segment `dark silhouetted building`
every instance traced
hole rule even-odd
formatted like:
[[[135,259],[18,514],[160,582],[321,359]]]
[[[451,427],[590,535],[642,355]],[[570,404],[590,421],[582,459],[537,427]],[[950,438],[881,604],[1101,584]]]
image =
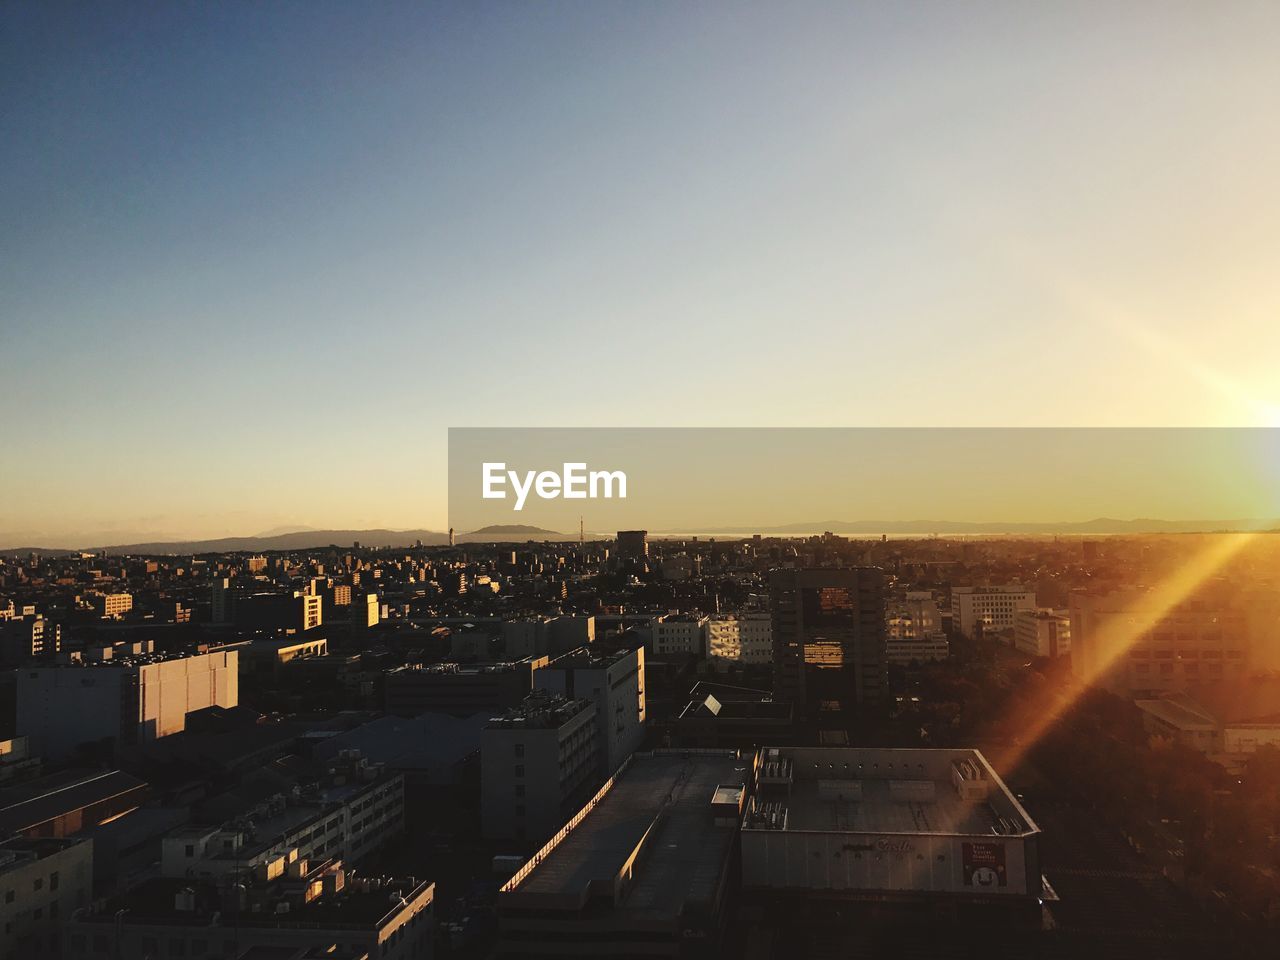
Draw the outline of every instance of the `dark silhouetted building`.
[[[799,714],[810,714],[821,704],[851,707],[847,700],[851,695],[856,704],[879,703],[887,696],[886,607],[884,573],[876,568],[782,568],[770,572],[770,603],[774,649],[775,694],[795,704]]]

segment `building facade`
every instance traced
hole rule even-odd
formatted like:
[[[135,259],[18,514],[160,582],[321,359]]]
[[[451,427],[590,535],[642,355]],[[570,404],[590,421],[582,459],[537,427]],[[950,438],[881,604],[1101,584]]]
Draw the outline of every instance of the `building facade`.
[[[1170,607],[1149,591],[1136,589],[1117,591],[1103,595],[1072,594],[1069,608],[1073,672],[1079,677],[1123,695],[1145,696],[1186,689],[1189,685],[1241,679],[1248,674],[1251,641],[1248,618],[1225,597],[1196,596]]]
[[[873,567],[845,568],[783,568],[772,571],[769,578],[776,695],[795,704],[800,714],[811,713],[821,702],[840,703],[843,707],[882,702],[888,696],[884,573]]]
[[[655,618],[651,625],[652,650],[655,657],[706,657],[706,647],[708,618],[689,615],[673,614]]]
[[[1069,614],[1065,611],[1057,611],[1049,609],[1019,610],[1015,619],[1014,644],[1018,650],[1031,656],[1054,658],[1071,655],[1071,627]]]
[[[62,926],[77,910],[88,906],[92,898],[92,842],[86,839],[14,838],[0,842],[0,939],[0,957],[17,959],[38,956],[60,956],[62,952]]]
[[[482,834],[487,838],[540,842],[556,832],[578,808],[588,787],[599,779],[599,734],[594,703],[584,698],[570,699],[538,691],[517,707],[490,721],[481,736],[481,768]]]
[[[939,896],[1018,900],[1034,906],[1043,892],[1038,847],[1039,829],[977,750],[796,747],[763,749],[758,756],[754,794],[747,808],[741,835],[743,890],[770,891],[791,895],[881,898]]]
[[[183,731],[187,714],[210,706],[233,707],[238,706],[238,652],[231,650],[188,656],[167,656],[151,653],[46,667],[29,667],[17,671],[16,716],[18,733],[29,738],[32,751],[50,760],[71,756],[79,745],[113,738],[120,745],[143,743]]]
[[[583,647],[550,661],[548,665],[535,671],[533,682],[536,689],[570,698],[587,698],[595,705],[599,740],[600,774],[609,776],[644,742],[646,713],[643,648],[621,650],[608,654],[593,654],[590,648]]]
[[[1034,589],[1016,585],[979,587],[971,586],[953,587],[951,594],[951,609],[953,629],[968,639],[1014,629],[1016,614],[1020,611],[1033,611],[1037,608]]]

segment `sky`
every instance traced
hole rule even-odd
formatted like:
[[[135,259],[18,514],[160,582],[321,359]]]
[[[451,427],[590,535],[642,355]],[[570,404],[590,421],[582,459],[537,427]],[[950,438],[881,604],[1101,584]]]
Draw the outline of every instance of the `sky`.
[[[1280,426],[1280,5],[1268,2],[793,4],[594,3],[344,3],[2,4],[0,18],[0,402],[6,412],[0,470],[0,546],[248,534],[285,527],[444,527],[449,426]]]

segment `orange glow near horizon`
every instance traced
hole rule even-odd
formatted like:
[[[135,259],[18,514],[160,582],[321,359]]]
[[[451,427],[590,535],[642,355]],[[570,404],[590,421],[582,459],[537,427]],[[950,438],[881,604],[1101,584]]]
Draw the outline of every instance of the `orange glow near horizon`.
[[[1071,707],[1087,688],[1096,682],[1146,634],[1176,607],[1187,599],[1261,534],[1241,533],[1215,537],[1173,573],[1159,582],[1147,595],[1141,608],[1135,610],[1133,617],[1107,619],[1101,626],[1093,640],[1097,648],[1090,668],[1072,693],[1050,704],[1034,703],[1026,708],[1030,716],[1012,718],[1012,728],[1024,730],[1024,734],[997,755],[993,763],[1002,774],[1018,765],[1028,752]]]

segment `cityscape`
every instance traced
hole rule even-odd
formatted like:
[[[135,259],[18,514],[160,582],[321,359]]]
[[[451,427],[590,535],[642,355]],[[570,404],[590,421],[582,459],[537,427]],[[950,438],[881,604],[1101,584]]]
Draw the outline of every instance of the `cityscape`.
[[[1125,956],[1268,956],[1280,917],[1280,541],[1273,534],[877,539],[838,536],[663,539],[633,529],[595,540],[449,543],[162,555],[108,551],[5,554],[0,566],[0,650],[4,663],[0,790],[6,956],[296,958],[630,956],[818,957]]]
[[[912,0],[201,0],[5,0],[0,18],[0,960],[1274,960],[1280,938],[1280,2],[1273,0]]]

